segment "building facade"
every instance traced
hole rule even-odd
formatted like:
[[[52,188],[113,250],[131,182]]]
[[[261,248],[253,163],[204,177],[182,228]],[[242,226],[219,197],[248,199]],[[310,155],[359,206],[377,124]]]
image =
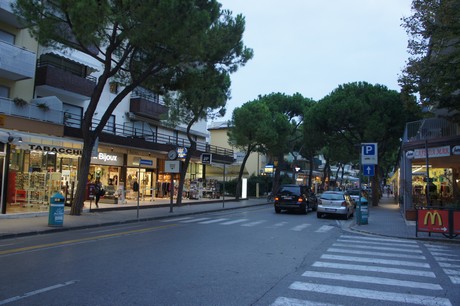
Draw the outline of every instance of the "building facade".
[[[0,95],[0,200],[1,214],[29,212],[47,210],[51,195],[59,191],[65,196],[67,205],[71,203],[75,192],[82,148],[81,121],[102,68],[96,60],[76,50],[63,51],[41,47],[18,22],[10,7],[11,1],[1,1],[0,6]],[[162,122],[162,118],[168,111],[160,96],[139,86],[120,103],[111,116],[99,138],[93,154],[88,184],[99,178],[107,191],[100,203],[116,204],[134,197],[133,184],[138,181],[142,197],[168,197],[172,191],[168,183],[179,178],[179,174],[172,174],[164,169],[168,151],[177,150],[180,161],[190,144],[186,134],[185,126],[169,127]],[[200,157],[203,152],[213,153],[218,161],[225,163],[233,162],[233,152],[207,143],[206,121],[202,121],[193,126],[191,133],[197,144],[197,152],[193,155],[188,170],[184,196],[190,195],[190,188],[205,176]],[[95,126],[121,87],[115,82],[107,82],[93,122]]]

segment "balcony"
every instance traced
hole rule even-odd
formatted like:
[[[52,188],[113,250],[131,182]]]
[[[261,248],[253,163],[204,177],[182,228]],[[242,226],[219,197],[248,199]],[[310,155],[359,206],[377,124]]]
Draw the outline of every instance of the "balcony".
[[[12,10],[11,5],[12,4],[16,2],[16,0],[3,0],[1,1],[0,2],[0,20],[1,20],[7,24],[12,26],[16,28],[24,28],[24,27],[20,22]]]
[[[36,54],[30,51],[8,43],[0,41],[0,78],[4,78],[12,81],[16,81],[20,80],[33,78],[35,73]]]
[[[37,91],[39,91],[41,96],[54,95],[67,99],[74,99],[85,100],[90,98],[96,85],[96,78],[89,76],[86,77],[78,72],[74,71],[68,67],[49,62],[38,62],[35,84]]]
[[[162,120],[164,115],[168,113],[168,107],[160,103],[159,95],[155,94],[148,90],[141,87],[137,87],[131,94],[130,107],[130,112],[136,115],[149,118],[156,120]]]
[[[421,141],[433,139],[445,139],[460,136],[460,125],[453,123],[441,118],[430,118],[428,119],[412,122],[407,123],[405,131],[403,140],[405,143]]]

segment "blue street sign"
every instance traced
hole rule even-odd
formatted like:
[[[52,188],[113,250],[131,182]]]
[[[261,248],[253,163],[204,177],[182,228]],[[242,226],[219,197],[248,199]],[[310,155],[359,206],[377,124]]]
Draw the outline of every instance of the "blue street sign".
[[[366,176],[374,176],[375,172],[375,165],[363,165],[363,175]]]
[[[140,159],[140,165],[154,166],[153,165],[153,160],[148,160]]]
[[[366,165],[373,165],[378,164],[378,153],[377,143],[362,143],[361,146],[361,164]]]

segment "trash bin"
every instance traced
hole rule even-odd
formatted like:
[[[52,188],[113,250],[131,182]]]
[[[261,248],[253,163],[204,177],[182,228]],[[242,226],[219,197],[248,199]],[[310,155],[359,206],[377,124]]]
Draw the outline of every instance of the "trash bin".
[[[359,225],[363,225],[368,224],[368,215],[369,217],[368,203],[367,199],[363,197],[361,197],[361,203],[358,203],[357,210],[357,214],[358,220],[357,220]]]
[[[58,192],[51,196],[50,201],[49,217],[48,221],[48,225],[51,226],[61,226],[63,225],[64,215],[65,197],[61,194]]]

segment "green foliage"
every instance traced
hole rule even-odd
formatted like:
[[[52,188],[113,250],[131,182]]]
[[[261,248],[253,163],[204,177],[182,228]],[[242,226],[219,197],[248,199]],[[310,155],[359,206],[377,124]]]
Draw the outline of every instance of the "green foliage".
[[[223,101],[227,99],[230,84],[228,74],[235,71],[253,56],[252,50],[244,46],[242,39],[245,21],[241,14],[234,17],[230,11],[221,9],[220,3],[215,0],[128,0],[124,1],[64,0],[43,1],[39,0],[16,0],[13,9],[40,44],[63,49],[77,49],[94,58],[101,63],[102,69],[82,120],[83,150],[75,201],[72,206],[71,214],[80,214],[84,198],[85,185],[91,159],[90,155],[96,140],[119,103],[137,86],[142,86],[155,92],[163,94],[170,90],[177,90],[182,97],[181,102],[189,102],[194,116],[193,120],[197,120],[207,108],[224,105]],[[93,130],[93,120],[105,85],[111,81],[116,81],[123,87],[103,111],[98,125]],[[201,98],[205,104],[197,104],[196,101]],[[208,84],[212,90],[204,92]],[[191,89],[186,86],[197,87]]]
[[[413,93],[419,93],[423,104],[440,108],[444,108],[450,111],[455,110],[460,112],[460,105],[458,101],[460,97],[460,73],[459,69],[460,61],[460,2],[456,0],[413,0],[412,5],[413,15],[403,19],[403,24],[409,36],[408,50],[411,55],[399,80],[404,92]]]

